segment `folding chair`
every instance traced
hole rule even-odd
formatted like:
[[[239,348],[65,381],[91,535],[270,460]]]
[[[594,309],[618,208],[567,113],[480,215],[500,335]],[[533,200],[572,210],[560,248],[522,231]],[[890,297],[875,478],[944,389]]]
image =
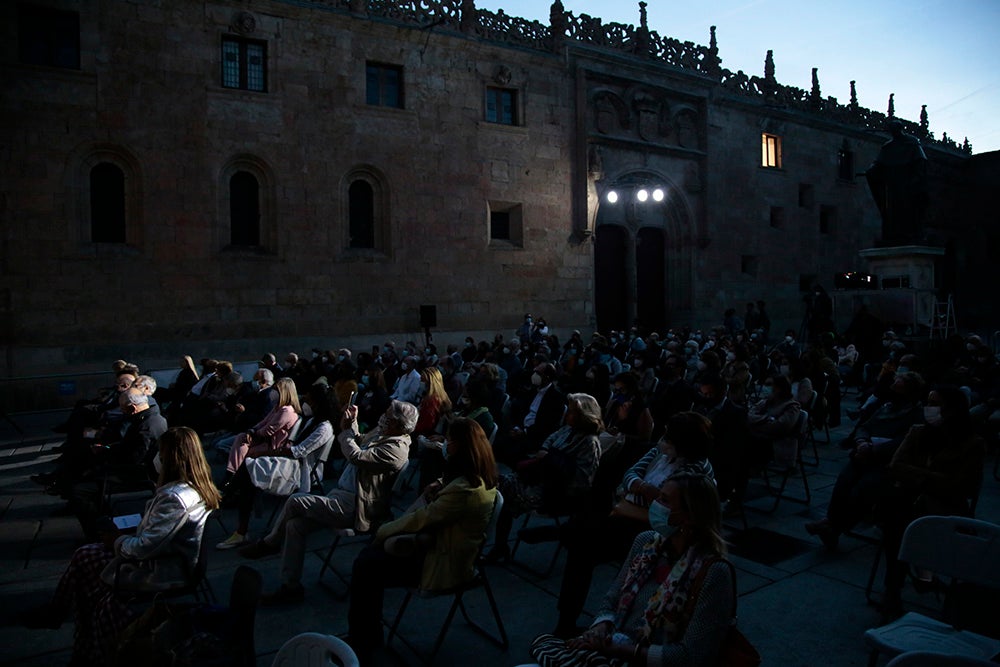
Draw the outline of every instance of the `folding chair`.
[[[491,587],[481,562],[481,557],[486,544],[495,538],[496,523],[503,505],[503,498],[498,489],[490,520],[481,543],[473,577],[470,581],[450,590],[438,592],[426,592],[415,589],[408,589],[405,597],[390,627],[386,641],[387,647],[397,634],[398,627],[407,608],[414,595],[425,598],[453,595],[453,601],[430,654],[425,659],[428,664],[433,664],[434,659],[441,647],[455,614],[456,610],[460,610],[467,623],[477,632],[504,650],[509,647],[509,640]],[[472,620],[468,614],[463,598],[466,593],[479,587],[484,588],[500,638],[494,636],[482,626]],[[416,653],[412,645],[400,638]]]
[[[985,587],[995,591],[1000,588],[1000,572],[996,565],[1000,560],[1000,526],[980,520],[955,516],[926,516],[914,520],[905,531],[899,553],[899,561],[952,580]],[[987,660],[1000,653],[1000,640],[961,629],[949,622],[940,621],[911,611],[892,623],[865,631],[864,639],[871,649],[869,665],[874,667],[880,654],[895,656],[911,651],[927,650]]]
[[[769,464],[763,468],[763,475],[768,492],[775,500],[774,504],[768,512],[774,512],[782,499],[808,505],[811,501],[811,494],[802,458],[802,453],[809,431],[807,411],[801,410],[795,427],[797,436],[796,456],[793,465],[781,470],[776,470]],[[801,475],[804,487],[804,497],[789,495],[785,491],[789,478],[795,475]],[[771,474],[780,474],[781,478],[780,486],[776,488],[772,486],[770,478]]]

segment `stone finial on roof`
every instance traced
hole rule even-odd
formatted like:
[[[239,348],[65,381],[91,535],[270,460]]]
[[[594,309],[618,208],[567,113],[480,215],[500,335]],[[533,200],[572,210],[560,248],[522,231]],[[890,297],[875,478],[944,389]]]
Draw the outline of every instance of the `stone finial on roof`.
[[[850,83],[850,103],[851,107],[856,108],[858,105],[858,101],[856,89],[856,81],[852,80]]]
[[[921,105],[920,122],[920,127],[924,135],[928,134],[929,128],[929,120],[927,110],[927,105]]]
[[[764,72],[765,79],[770,82],[774,82],[775,78],[775,66],[773,56],[773,50],[768,49],[766,54]]]
[[[818,68],[814,67],[812,70],[811,101],[813,105],[818,105],[821,100],[821,93],[818,75]]]
[[[891,118],[895,117],[894,97],[894,93],[890,93],[889,97],[888,104],[887,116]]]

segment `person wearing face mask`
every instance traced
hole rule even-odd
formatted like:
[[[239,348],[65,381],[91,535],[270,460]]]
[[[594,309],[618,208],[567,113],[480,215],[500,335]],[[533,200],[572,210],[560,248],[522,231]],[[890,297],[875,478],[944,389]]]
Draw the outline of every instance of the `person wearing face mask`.
[[[452,402],[445,390],[441,374],[437,368],[432,366],[427,368],[420,372],[420,391],[422,395],[418,408],[419,415],[418,420],[413,432],[413,437],[428,436],[435,432],[440,420],[452,410]]]
[[[559,622],[552,634],[566,639],[578,635],[577,620],[583,609],[590,587],[594,569],[600,563],[624,559],[637,534],[649,529],[649,510],[653,501],[659,498],[661,485],[669,476],[682,472],[704,475],[714,479],[714,472],[707,458],[713,442],[710,422],[704,417],[691,411],[672,416],[666,426],[666,434],[636,462],[628,468],[617,491],[618,500],[613,507],[603,503],[589,511],[573,517],[561,535],[562,541],[567,550],[567,558],[558,600]]]
[[[530,378],[531,384],[534,390],[525,406],[515,409],[512,421],[515,425],[505,439],[498,444],[497,458],[509,465],[513,465],[522,460],[530,453],[538,450],[544,440],[559,428],[563,418],[566,397],[556,383],[557,370],[551,363],[541,362],[536,364]]]
[[[622,439],[626,448],[636,443],[645,443],[649,442],[653,427],[653,419],[639,388],[639,379],[635,373],[625,372],[615,376],[611,397],[604,409],[603,418],[607,433],[616,438]]]
[[[898,376],[892,385],[890,398],[877,409],[871,417],[859,424],[841,444],[841,448],[850,450],[848,462],[839,473],[824,519],[805,524],[806,531],[811,535],[817,536],[830,551],[837,550],[840,535],[849,532],[856,525],[871,514],[882,493],[891,459],[912,425],[923,422],[923,408],[920,400],[924,394],[924,381],[917,373],[908,372]]]
[[[883,545],[886,561],[884,614],[890,618],[901,613],[900,595],[906,572],[897,557],[904,530],[917,517],[928,515],[953,515],[970,516],[981,485],[986,448],[984,440],[974,431],[969,414],[969,400],[962,390],[953,386],[938,386],[928,393],[924,409],[924,424],[912,426],[892,458],[886,488],[877,506],[877,521],[883,532]]]
[[[420,390],[420,374],[415,367],[417,360],[413,357],[406,357],[400,361],[399,367],[401,375],[397,379],[390,397],[391,399],[406,402],[415,405],[418,403]]]
[[[731,348],[725,352],[725,361],[719,374],[726,384],[726,395],[730,401],[742,406],[746,406],[746,397],[750,374],[748,361],[749,354],[745,346],[738,345]]]
[[[691,410],[696,398],[696,392],[693,386],[685,380],[685,361],[683,357],[672,353],[666,356],[662,362],[661,379],[657,394],[652,401],[650,408],[654,421],[654,438],[662,433],[663,426],[671,416],[679,412]]]
[[[793,397],[789,380],[781,375],[765,380],[760,392],[761,399],[749,409],[747,422],[750,436],[748,445],[751,464],[766,463],[772,460],[781,465],[793,466],[796,456],[798,443],[795,428],[798,422],[801,406]]]
[[[379,420],[379,425],[362,436],[359,431],[357,406],[348,407],[343,411],[340,422],[341,431],[336,440],[347,463],[336,486],[324,495],[296,493],[286,500],[269,535],[241,549],[239,553],[246,558],[255,559],[281,552],[281,585],[276,591],[263,595],[260,603],[268,605],[302,602],[306,591],[300,582],[309,533],[324,528],[352,528],[360,533],[370,532],[392,518],[391,497],[393,484],[408,457],[411,433],[418,416],[416,406],[394,400]]]
[[[735,582],[733,568],[725,559],[725,544],[721,536],[720,505],[714,482],[705,475],[680,472],[666,479],[650,507],[649,524],[653,530],[639,534],[590,627],[579,636],[566,640],[550,635],[541,635],[533,641],[530,652],[539,663],[556,666],[574,664],[601,664],[660,665],[714,665],[719,663],[720,647],[734,617]]]
[[[372,365],[363,372],[358,380],[358,394],[356,401],[359,411],[358,419],[363,431],[367,431],[369,427],[377,423],[379,418],[389,406],[392,400],[387,389],[382,369],[376,365]]]

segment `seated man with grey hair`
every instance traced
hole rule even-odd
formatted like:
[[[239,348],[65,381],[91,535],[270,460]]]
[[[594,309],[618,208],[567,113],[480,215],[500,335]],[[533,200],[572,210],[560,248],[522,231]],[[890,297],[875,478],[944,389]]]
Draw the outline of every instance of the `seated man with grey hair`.
[[[391,518],[391,496],[393,484],[408,458],[412,431],[418,419],[418,409],[411,404],[394,400],[380,419],[377,427],[363,436],[359,433],[356,406],[350,406],[344,411],[341,422],[342,430],[337,439],[347,463],[336,487],[324,496],[302,493],[292,494],[285,503],[271,532],[255,543],[242,548],[239,553],[246,558],[259,558],[266,555],[282,552],[281,585],[275,592],[263,595],[261,602],[266,605],[297,602],[304,598],[305,589],[300,582],[308,534],[320,528],[352,528],[361,534],[373,531]]]

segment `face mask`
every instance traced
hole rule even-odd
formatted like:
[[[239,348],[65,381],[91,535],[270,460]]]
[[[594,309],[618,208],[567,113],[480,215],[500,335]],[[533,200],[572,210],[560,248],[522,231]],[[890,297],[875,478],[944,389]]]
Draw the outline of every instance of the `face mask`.
[[[782,375],[786,376],[789,374],[790,370],[790,366],[788,365],[780,365],[779,368],[779,373]]]
[[[726,359],[728,362],[732,362],[736,360],[736,355],[733,353],[727,353],[726,355]]]
[[[707,369],[707,365],[706,363],[702,361],[698,361],[697,363],[697,367],[699,371],[703,371]]]
[[[345,355],[338,355],[337,359],[338,359],[339,362],[341,362],[345,361],[346,357]]]
[[[644,362],[640,359],[635,359],[633,363],[634,366],[638,368],[642,366]]]
[[[365,389],[367,383],[364,381],[359,381],[358,384],[357,382],[359,391],[361,391]]]
[[[311,405],[308,403],[304,403],[301,407],[303,417],[311,417],[313,413]]]
[[[793,341],[793,338],[790,336],[786,336],[785,338],[785,342],[790,343],[794,342]]]
[[[312,358],[315,359],[319,356],[317,352],[313,352],[312,354]]]
[[[400,365],[401,370],[404,371],[404,372],[409,370],[409,365],[404,363]]]
[[[252,386],[255,391],[259,390],[260,389],[260,385],[259,381],[255,380],[252,381]]]
[[[773,394],[773,388],[770,386],[763,386],[760,390],[760,395],[762,399],[770,399]]]
[[[577,354],[576,353],[576,349],[574,348],[569,348],[568,350],[568,354],[573,355]]]
[[[889,348],[888,347],[890,346],[891,342],[891,340],[889,339],[883,339],[882,343],[883,347]]]
[[[326,363],[328,361],[328,357],[325,355],[321,357],[321,361],[324,363]]]
[[[155,471],[158,475],[161,473],[162,465],[160,458],[159,452],[158,451],[152,462]]]
[[[473,344],[470,342],[466,342],[465,345],[466,348],[471,348]]]
[[[976,349],[974,345],[972,344],[967,344],[966,347],[967,351],[973,351]]]
[[[669,538],[677,531],[678,527],[669,525],[669,519],[671,511],[667,506],[658,500],[652,502],[649,508],[649,521],[651,528],[664,538]]]
[[[897,375],[901,375],[906,373],[910,371],[911,370],[907,367],[901,366],[897,369]]]
[[[466,396],[461,396],[459,400],[459,404],[463,406],[467,406],[470,405],[470,399]]]
[[[531,375],[531,381],[532,385],[537,386],[541,386],[542,382],[542,378],[540,374],[536,372]]]
[[[586,373],[586,378],[590,380],[592,380],[595,378],[595,374],[593,370],[588,370]]]
[[[389,420],[384,413],[379,419],[378,424],[378,428],[382,431],[386,430]]]
[[[503,354],[507,355],[511,352],[510,348],[504,347],[502,350]]]
[[[610,340],[611,344],[615,345],[618,341],[618,339],[616,337],[612,337]]]
[[[941,408],[938,406],[925,406],[923,409],[925,423],[929,425],[939,425],[942,421]]]

